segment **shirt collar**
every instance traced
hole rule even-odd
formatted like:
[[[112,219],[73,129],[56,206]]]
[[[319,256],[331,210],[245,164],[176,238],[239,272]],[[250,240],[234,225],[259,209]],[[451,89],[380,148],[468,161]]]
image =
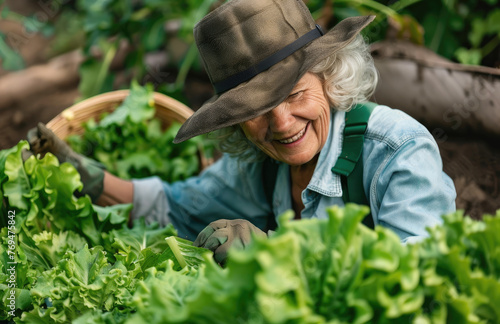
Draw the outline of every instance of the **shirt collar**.
[[[342,195],[341,179],[339,175],[331,171],[331,169],[335,164],[341,152],[343,127],[345,123],[345,112],[332,110],[328,137],[321,151],[311,180],[307,188],[320,194],[331,197],[341,197]]]

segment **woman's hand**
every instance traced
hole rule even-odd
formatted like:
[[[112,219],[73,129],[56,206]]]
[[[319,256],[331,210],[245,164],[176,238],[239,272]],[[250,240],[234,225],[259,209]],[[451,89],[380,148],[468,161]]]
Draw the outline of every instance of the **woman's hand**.
[[[251,240],[253,232],[254,235],[266,237],[266,234],[247,220],[239,219],[229,220],[225,219],[221,219],[211,223],[201,232],[199,234],[193,244],[196,246],[206,248],[214,252],[214,259],[220,264],[224,265],[226,261],[228,251],[231,246],[242,248],[246,247]]]
[[[30,150],[35,156],[39,154],[43,156],[48,152],[54,154],[61,163],[67,162],[73,165],[79,173],[83,184],[83,188],[80,194],[83,195],[88,194],[94,203],[96,202],[103,192],[104,166],[96,161],[74,152],[64,141],[59,138],[49,129],[43,123],[39,123],[36,128],[31,129],[28,133],[27,138],[30,144]]]

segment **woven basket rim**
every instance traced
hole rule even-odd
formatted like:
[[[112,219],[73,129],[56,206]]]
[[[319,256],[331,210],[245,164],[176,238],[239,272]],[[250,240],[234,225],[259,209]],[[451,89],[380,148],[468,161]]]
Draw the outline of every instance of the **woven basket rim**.
[[[92,118],[100,117],[101,112],[114,110],[118,105],[122,103],[129,94],[130,90],[127,89],[123,90],[117,90],[108,92],[91,97],[77,103],[65,109],[48,122],[46,126],[54,132],[59,137],[63,139],[75,130],[80,130],[82,123]],[[153,92],[153,98],[156,110],[156,116],[163,117],[162,122],[165,122],[165,116],[166,116],[178,122],[182,123],[194,113],[192,109],[175,99],[159,92]]]
[[[108,92],[94,96],[79,102],[65,109],[46,124],[47,128],[51,129],[59,138],[64,139],[69,135],[83,132],[83,123],[93,117],[99,117],[104,111],[112,111],[122,103],[129,94],[130,90],[126,89],[124,90],[117,90]],[[153,92],[153,98],[156,110],[156,116],[165,126],[174,121],[182,123],[194,113],[192,109],[174,98],[158,92]],[[201,165],[201,171],[213,163],[213,159],[205,157],[201,145],[199,148],[199,154]]]

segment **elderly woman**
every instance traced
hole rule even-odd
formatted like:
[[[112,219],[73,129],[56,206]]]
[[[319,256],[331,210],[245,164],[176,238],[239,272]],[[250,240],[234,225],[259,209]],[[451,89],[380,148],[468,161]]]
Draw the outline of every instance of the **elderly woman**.
[[[33,142],[43,143],[36,153],[51,151],[62,161],[71,161],[82,175],[85,192],[101,205],[134,202],[131,220],[142,216],[162,224],[172,223],[181,237],[196,240],[195,244],[215,250],[218,261],[225,259],[227,247],[235,242],[246,244],[252,232],[259,234],[273,227],[276,215],[293,208],[297,218],[326,218],[326,206],[345,204],[347,186],[342,184],[342,175],[336,164],[352,146],[359,145],[360,167],[363,173],[358,188],[348,188],[364,195],[371,209],[370,222],[390,228],[400,236],[402,242],[409,242],[427,234],[425,228],[439,223],[441,215],[454,210],[455,191],[452,181],[443,171],[438,147],[426,128],[404,113],[385,106],[366,103],[373,93],[377,83],[377,73],[367,47],[359,32],[373,20],[372,16],[347,18],[325,34],[317,25],[301,0],[234,0],[225,3],[202,19],[193,30],[200,54],[216,94],[188,119],[180,129],[174,142],[181,142],[194,136],[219,130],[223,157],[197,177],[170,184],[156,178],[128,181],[121,180],[95,167],[93,162],[76,154],[41,124]],[[347,111],[359,109],[371,105],[369,119],[357,139],[348,141],[344,131]]]

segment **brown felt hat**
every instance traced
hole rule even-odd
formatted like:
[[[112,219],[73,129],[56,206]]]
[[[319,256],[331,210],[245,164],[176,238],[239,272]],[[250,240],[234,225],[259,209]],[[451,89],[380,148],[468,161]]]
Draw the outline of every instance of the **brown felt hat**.
[[[302,0],[233,0],[223,4],[203,18],[194,28],[194,36],[201,57],[216,94],[192,115],[181,127],[174,141],[179,143],[192,137],[246,121],[268,112],[281,103],[304,74],[323,59],[350,43],[361,30],[373,20],[374,16],[351,17],[343,20],[325,34],[317,25]]]

